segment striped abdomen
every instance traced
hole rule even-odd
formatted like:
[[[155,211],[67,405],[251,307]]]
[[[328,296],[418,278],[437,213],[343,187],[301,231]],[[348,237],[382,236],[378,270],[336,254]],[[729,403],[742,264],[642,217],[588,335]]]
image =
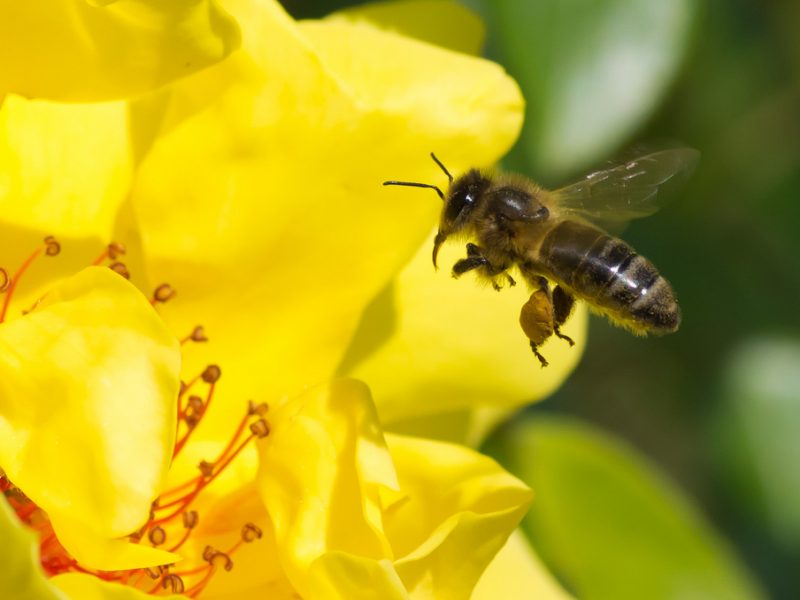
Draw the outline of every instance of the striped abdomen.
[[[656,332],[665,333],[675,331],[680,323],[680,313],[675,296],[670,285],[658,272],[652,263],[638,254],[626,243],[592,227],[573,221],[563,221],[554,227],[544,238],[540,249],[539,260],[550,273],[544,273],[563,285],[613,319],[637,332]]]

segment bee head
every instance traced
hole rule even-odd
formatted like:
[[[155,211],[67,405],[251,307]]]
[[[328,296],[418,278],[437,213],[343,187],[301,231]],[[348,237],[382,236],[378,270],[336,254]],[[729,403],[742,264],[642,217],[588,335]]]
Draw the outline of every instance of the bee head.
[[[490,181],[474,168],[451,183],[446,196],[440,220],[439,229],[434,241],[433,262],[435,267],[439,249],[443,242],[451,235],[461,231],[470,224],[472,215],[490,184]]]
[[[439,248],[448,236],[464,229],[470,223],[470,216],[486,190],[490,185],[490,181],[474,168],[455,180],[443,164],[432,152],[431,157],[448,178],[450,184],[446,196],[437,185],[424,183],[403,181],[385,181],[383,185],[395,185],[433,189],[444,202],[439,228],[434,242],[433,257],[433,263],[435,267]]]

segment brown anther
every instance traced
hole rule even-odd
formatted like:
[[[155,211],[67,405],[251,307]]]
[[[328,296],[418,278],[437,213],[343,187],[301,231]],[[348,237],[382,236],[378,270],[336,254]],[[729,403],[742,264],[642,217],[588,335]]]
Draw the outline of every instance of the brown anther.
[[[210,545],[206,545],[203,551],[202,556],[203,560],[209,562],[215,553],[219,552]]]
[[[164,529],[160,526],[156,526],[148,532],[148,538],[153,546],[158,546],[163,544],[166,540],[166,533]]]
[[[188,529],[192,529],[197,526],[199,521],[199,517],[197,511],[193,510],[185,512],[182,516],[183,524],[184,528]]]
[[[159,566],[157,567],[145,567],[144,571],[148,577],[152,579],[156,579],[160,578],[164,571],[164,566]]]
[[[243,527],[241,535],[242,539],[245,543],[250,543],[262,537],[262,531],[259,527],[252,523],[247,522]]]
[[[59,254],[61,249],[59,242],[55,238],[54,236],[48,236],[44,238],[45,246],[46,244],[45,251],[46,256],[55,256]]]
[[[195,342],[206,342],[209,340],[205,334],[203,326],[199,325],[195,327],[190,335],[190,339]]]
[[[253,423],[249,427],[251,432],[258,437],[263,439],[269,435],[270,431],[269,425],[265,419],[259,419]]]
[[[202,414],[204,409],[204,405],[203,400],[200,396],[193,395],[188,398],[187,403],[187,408],[191,410],[194,413],[198,414]]]
[[[108,266],[113,271],[126,279],[130,279],[130,274],[125,264],[120,262],[115,262]]]
[[[268,411],[269,407],[267,403],[256,403],[252,400],[248,400],[248,414],[252,416],[256,415],[261,416],[265,415]]]
[[[116,242],[110,242],[107,247],[107,252],[110,259],[115,260],[126,253],[126,248],[122,243]]]
[[[201,376],[203,381],[210,384],[218,381],[221,376],[221,370],[219,366],[212,364],[206,367]]]
[[[169,284],[165,283],[158,286],[153,293],[153,297],[152,298],[154,302],[163,303],[168,301],[176,295],[175,291]]]
[[[167,574],[163,579],[162,584],[162,588],[166,590],[169,588],[172,593],[179,594],[183,593],[185,589],[184,583],[181,577],[175,574]]]
[[[10,279],[7,272],[4,268],[0,267],[0,293],[5,292],[8,288],[10,281]]]
[[[212,554],[208,560],[209,564],[216,568],[221,567],[228,571],[232,570],[233,566],[233,562],[229,555],[225,553],[217,551]]]
[[[194,429],[199,423],[202,417],[196,413],[188,413],[184,416],[183,420],[189,429]]]
[[[213,474],[214,464],[207,461],[203,460],[198,465],[199,470],[204,477],[209,477]]]

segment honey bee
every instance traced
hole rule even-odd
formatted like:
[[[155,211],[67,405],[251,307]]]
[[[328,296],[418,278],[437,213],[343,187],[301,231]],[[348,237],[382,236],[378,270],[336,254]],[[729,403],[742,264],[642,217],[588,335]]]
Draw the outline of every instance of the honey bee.
[[[671,333],[678,329],[682,317],[673,289],[652,263],[622,240],[605,231],[617,230],[629,220],[653,214],[659,207],[657,192],[661,186],[691,172],[700,155],[692,148],[680,147],[654,151],[588,174],[576,182],[555,190],[548,190],[523,176],[512,174],[495,175],[473,169],[455,179],[432,152],[431,157],[449,179],[447,192],[432,184],[388,180],[384,184],[434,189],[444,203],[432,255],[435,268],[439,249],[445,241],[453,238],[467,240],[466,255],[452,266],[453,278],[472,271],[499,290],[506,284],[512,286],[516,283],[509,271],[515,267],[532,291],[529,299],[522,307],[519,321],[533,352],[543,367],[549,364],[538,348],[552,335],[574,344],[561,330],[572,312],[576,299],[586,302],[593,311],[638,335]]]

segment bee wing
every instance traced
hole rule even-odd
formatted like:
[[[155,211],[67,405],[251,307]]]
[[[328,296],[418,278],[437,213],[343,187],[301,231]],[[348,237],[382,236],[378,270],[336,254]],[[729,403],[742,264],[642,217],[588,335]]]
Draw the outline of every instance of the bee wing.
[[[608,168],[593,172],[576,182],[551,192],[551,199],[561,212],[590,221],[612,231],[621,229],[630,220],[652,215],[664,204],[664,193],[659,196],[658,191],[664,186],[684,179],[692,172],[698,161],[700,154],[697,150],[685,146],[648,152],[631,160],[612,165]]]

